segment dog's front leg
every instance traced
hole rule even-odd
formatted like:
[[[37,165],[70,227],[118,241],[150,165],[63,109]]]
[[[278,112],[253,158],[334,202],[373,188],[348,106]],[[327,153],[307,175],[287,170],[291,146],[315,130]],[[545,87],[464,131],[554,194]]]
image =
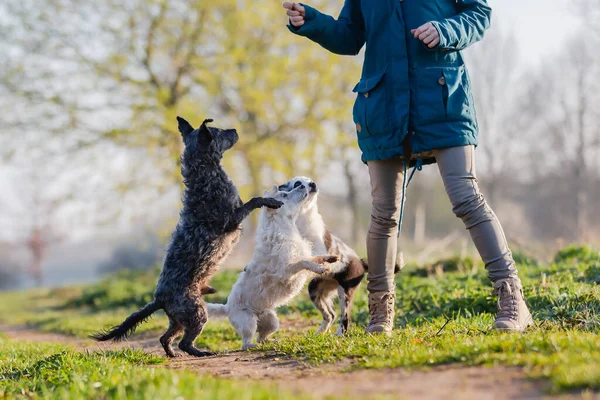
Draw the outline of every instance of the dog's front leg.
[[[226,231],[231,231],[235,230],[252,211],[256,209],[264,206],[269,208],[276,209],[280,208],[283,204],[283,203],[279,201],[272,198],[255,197],[250,200],[235,210],[232,216],[225,227]]]
[[[292,270],[295,274],[303,270],[308,270],[317,274],[321,274],[329,272],[329,269],[321,265],[324,263],[332,263],[338,261],[338,256],[329,256],[316,256],[309,260],[303,260],[292,265]]]
[[[322,274],[328,272],[328,269],[321,265],[313,262],[309,260],[302,260],[302,261],[295,263],[291,265],[291,269],[292,275],[300,272],[306,270],[308,270],[317,274]]]

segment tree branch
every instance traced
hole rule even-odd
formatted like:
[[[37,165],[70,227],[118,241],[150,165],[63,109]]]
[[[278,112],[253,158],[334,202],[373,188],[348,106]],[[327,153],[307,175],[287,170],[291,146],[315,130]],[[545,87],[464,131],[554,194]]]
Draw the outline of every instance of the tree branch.
[[[161,3],[158,15],[152,19],[150,25],[146,38],[146,42],[143,59],[141,61],[146,70],[149,75],[151,84],[157,88],[157,89],[161,87],[161,84],[151,68],[151,60],[154,49],[154,42],[156,30],[163,19],[165,15],[167,7],[167,2],[164,0]]]

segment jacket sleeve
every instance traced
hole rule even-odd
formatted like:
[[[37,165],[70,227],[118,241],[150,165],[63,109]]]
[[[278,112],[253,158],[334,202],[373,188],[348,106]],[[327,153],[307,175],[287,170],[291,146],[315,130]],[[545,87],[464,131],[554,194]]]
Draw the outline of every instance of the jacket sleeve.
[[[322,13],[312,7],[304,5],[305,9],[305,23],[301,27],[297,28],[288,23],[288,28],[292,33],[309,38],[331,52],[342,55],[355,55],[359,53],[365,42],[365,35],[364,22],[360,8],[360,0],[345,0],[344,6],[337,20],[330,16]]]
[[[436,48],[440,50],[462,50],[474,43],[482,39],[486,30],[490,27],[491,21],[491,7],[489,7],[486,0],[457,0],[458,15],[439,21],[432,21],[440,36],[440,42]]]

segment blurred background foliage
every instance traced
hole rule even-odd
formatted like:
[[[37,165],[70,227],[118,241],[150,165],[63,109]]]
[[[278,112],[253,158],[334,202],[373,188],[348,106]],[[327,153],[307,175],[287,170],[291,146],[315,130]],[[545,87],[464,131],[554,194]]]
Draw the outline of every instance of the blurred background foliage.
[[[91,279],[103,271],[152,265],[157,260],[176,221],[180,194],[179,156],[182,144],[174,119],[180,114],[197,125],[205,118],[214,118],[216,126],[238,128],[241,140],[223,161],[244,199],[261,194],[264,188],[301,174],[313,177],[323,188],[319,204],[330,228],[363,253],[370,208],[370,190],[367,169],[360,161],[351,114],[354,97],[350,90],[360,78],[361,57],[339,57],[287,32],[285,16],[278,1],[214,0],[116,0],[83,2],[76,0],[4,0],[0,6],[0,162],[0,271],[14,278],[8,286],[16,287],[18,281],[57,285],[70,280]],[[576,0],[568,16],[578,28],[556,46],[556,52],[536,61],[525,60],[517,33],[504,20],[495,21],[485,40],[466,53],[474,85],[481,133],[477,164],[483,191],[501,219],[514,247],[545,260],[568,243],[589,243],[593,248],[600,240],[598,200],[600,193],[600,101],[599,60],[600,22],[596,0]],[[453,215],[434,166],[418,174],[410,187],[401,246],[409,261],[421,264],[437,259],[479,260],[460,222]],[[227,266],[242,267],[251,252],[256,214],[247,221],[245,238]],[[342,3],[314,0],[311,5],[336,16]]]

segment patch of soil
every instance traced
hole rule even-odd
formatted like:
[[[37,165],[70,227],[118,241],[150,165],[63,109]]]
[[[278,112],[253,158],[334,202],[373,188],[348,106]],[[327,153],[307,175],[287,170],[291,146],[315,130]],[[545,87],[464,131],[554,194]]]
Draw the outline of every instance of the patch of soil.
[[[546,395],[547,383],[527,379],[522,369],[503,367],[471,367],[449,366],[434,367],[428,370],[410,371],[399,369],[365,370],[341,372],[351,364],[347,362],[341,364],[313,367],[299,361],[280,357],[272,353],[236,351],[211,357],[197,358],[186,355],[169,360],[164,364],[166,368],[183,369],[199,374],[225,378],[261,380],[278,385],[281,389],[300,394],[309,394],[315,399],[325,399],[330,396],[368,399],[378,397],[385,398],[431,400],[435,399],[486,400],[515,399],[559,399],[600,398],[597,394],[553,397]],[[124,343],[99,343],[58,334],[43,333],[31,328],[0,325],[0,330],[11,338],[32,342],[52,342],[70,345],[79,350],[93,351],[132,347],[141,348],[150,353],[164,355],[156,337],[138,337]]]

